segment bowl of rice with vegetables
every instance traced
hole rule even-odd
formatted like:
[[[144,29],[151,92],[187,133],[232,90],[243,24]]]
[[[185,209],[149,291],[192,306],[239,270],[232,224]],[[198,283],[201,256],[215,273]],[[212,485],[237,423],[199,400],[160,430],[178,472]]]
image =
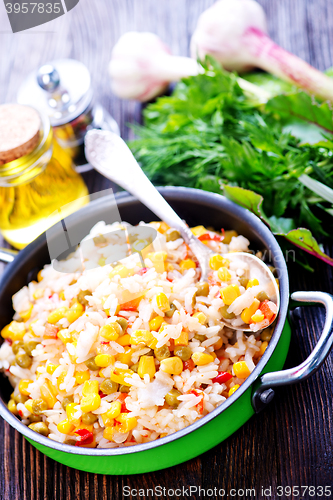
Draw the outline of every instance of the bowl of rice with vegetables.
[[[274,328],[259,329],[254,326],[276,316],[276,307],[245,262],[229,260],[224,254],[249,251],[250,241],[234,230],[216,231],[201,225],[192,228],[192,232],[215,252],[210,261],[211,272],[207,282],[200,282],[200,269],[195,257],[184,242],[179,232],[162,222],[139,223],[153,228],[157,231],[155,240],[139,254],[135,253],[116,263],[112,261],[111,249],[114,244],[113,233],[130,226],[125,223],[106,224],[102,221],[93,227],[87,239],[85,262],[81,259],[79,249],[58,265],[57,270],[50,264],[44,266],[36,278],[13,295],[14,318],[0,332],[4,340],[0,349],[0,367],[14,388],[8,403],[8,409],[33,431],[56,442],[86,448],[109,448],[130,447],[158,440],[195,423],[219,407],[238,390],[251,374],[264,354]],[[235,331],[225,326],[222,320],[239,317],[254,328],[251,332]],[[230,306],[239,296],[244,298],[244,306],[238,317],[230,311]]]

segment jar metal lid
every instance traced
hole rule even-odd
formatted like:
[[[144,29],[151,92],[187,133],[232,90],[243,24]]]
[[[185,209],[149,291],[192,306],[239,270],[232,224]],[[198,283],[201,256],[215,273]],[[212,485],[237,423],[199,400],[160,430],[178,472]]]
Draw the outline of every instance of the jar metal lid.
[[[19,89],[17,99],[18,103],[32,106],[47,114],[53,127],[61,126],[72,121],[85,112],[91,103],[93,95],[90,72],[84,64],[76,60],[70,59],[59,59],[46,64],[37,71],[30,73]]]

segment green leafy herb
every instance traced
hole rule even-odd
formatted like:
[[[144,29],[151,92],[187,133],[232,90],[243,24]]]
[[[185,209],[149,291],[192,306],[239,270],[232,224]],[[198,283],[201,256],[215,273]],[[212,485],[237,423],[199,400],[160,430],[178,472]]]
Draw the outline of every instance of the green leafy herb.
[[[134,127],[139,139],[131,143],[131,148],[145,171],[156,185],[183,185],[220,193],[224,192],[229,198],[251,210],[264,220],[276,235],[284,235],[288,241],[331,264],[332,260],[322,252],[315,238],[333,234],[333,159],[331,151],[333,144],[333,125],[332,112],[326,103],[319,104],[306,94],[289,87],[281,89],[290,93],[276,95],[279,91],[276,81],[264,85],[265,93],[274,96],[263,106],[256,97],[263,95],[261,88],[256,92],[256,81],[252,79],[250,87],[243,86],[243,81],[233,74],[224,72],[211,58],[205,67],[205,73],[185,79],[178,83],[172,95],[159,98],[143,110],[144,125]],[[301,133],[293,132],[298,127]]]

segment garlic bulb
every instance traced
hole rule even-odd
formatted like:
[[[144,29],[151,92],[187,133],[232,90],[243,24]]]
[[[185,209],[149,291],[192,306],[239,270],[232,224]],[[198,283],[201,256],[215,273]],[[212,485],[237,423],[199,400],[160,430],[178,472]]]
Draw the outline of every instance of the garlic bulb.
[[[198,74],[198,65],[195,60],[185,57],[180,57],[172,56],[169,49],[160,39],[157,35],[150,33],[128,32],[121,37],[113,48],[111,60],[109,66],[109,71],[111,78],[111,87],[115,95],[124,99],[135,99],[141,101],[147,101],[165,92],[170,82],[177,81],[181,78],[187,76]]]

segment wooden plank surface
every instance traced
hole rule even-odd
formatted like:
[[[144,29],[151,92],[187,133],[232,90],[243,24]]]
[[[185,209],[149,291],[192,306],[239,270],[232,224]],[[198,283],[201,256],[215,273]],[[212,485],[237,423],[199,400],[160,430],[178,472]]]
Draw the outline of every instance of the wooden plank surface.
[[[72,500],[76,499],[97,500],[124,498],[122,488],[126,485],[134,489],[160,486],[170,490],[184,486],[224,489],[231,498],[230,490],[256,488],[256,496],[240,492],[232,498],[256,498],[260,499],[301,498],[298,494],[279,496],[278,486],[331,486],[333,475],[333,409],[332,405],[333,377],[332,354],[320,371],[303,384],[278,390],[275,399],[266,410],[254,417],[229,439],[205,454],[184,464],[160,472],[123,477],[95,475],[69,469],[41,455],[4,422],[0,421],[0,498],[4,500]],[[122,136],[126,139],[132,135],[125,124],[140,120],[140,105],[115,99],[110,93],[107,67],[112,47],[121,34],[129,30],[154,31],[171,47],[174,54],[187,55],[190,37],[200,12],[212,4],[212,0],[81,0],[79,5],[64,17],[29,32],[12,35],[9,31],[9,25],[2,3],[0,7],[0,102],[14,101],[19,86],[27,73],[43,63],[56,58],[71,57],[83,61],[91,70],[98,99],[109,109],[120,125]],[[322,70],[332,65],[333,19],[333,3],[329,0],[260,0],[267,13],[271,37],[277,42]],[[293,366],[306,357],[314,346],[323,324],[324,316],[321,309],[303,310],[293,326],[293,338],[286,366]],[[333,293],[332,268],[313,260],[316,273],[310,274],[290,265],[291,290],[321,290]],[[110,183],[93,171],[84,175],[91,192],[109,187]],[[319,498],[318,489],[316,496],[306,493],[302,498]],[[272,486],[272,493],[263,494],[262,489]],[[173,499],[172,491],[161,497]],[[190,498],[200,498],[194,492]],[[215,494],[209,498],[223,498]]]

